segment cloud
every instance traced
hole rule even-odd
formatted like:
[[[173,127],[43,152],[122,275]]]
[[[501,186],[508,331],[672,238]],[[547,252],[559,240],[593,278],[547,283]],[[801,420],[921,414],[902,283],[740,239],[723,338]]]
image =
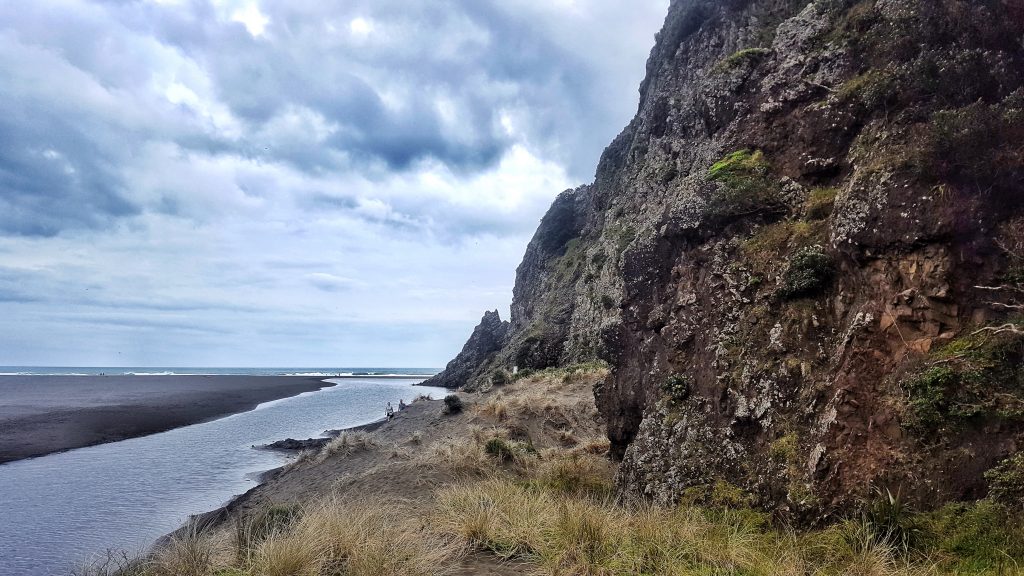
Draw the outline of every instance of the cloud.
[[[0,313],[19,318],[18,333],[0,347],[0,363],[49,356],[102,357],[135,334],[154,344],[161,328],[172,341],[157,345],[170,360],[205,357],[188,353],[190,342],[252,363],[279,349],[279,363],[317,349],[325,360],[339,355],[332,343],[291,347],[271,335],[312,318],[363,332],[345,341],[365,355],[375,354],[372,342],[408,338],[411,359],[430,357],[440,365],[456,350],[481,311],[508,304],[515,267],[538,220],[557,192],[589,180],[601,150],[632,116],[645,59],[669,0],[571,2],[530,0],[416,2],[383,0],[261,2],[256,0],[43,0],[27,3],[0,3],[0,230]],[[62,322],[79,327],[58,346],[44,343],[45,335],[65,334]],[[161,356],[130,346],[139,362]],[[93,331],[109,326],[107,335],[85,336],[85,318]],[[394,364],[408,363],[396,350]],[[430,323],[450,327],[431,332]]]
[[[351,289],[358,283],[355,280],[338,276],[331,274],[330,273],[311,273],[306,275],[306,279],[314,286],[319,289],[326,292],[343,292]]]

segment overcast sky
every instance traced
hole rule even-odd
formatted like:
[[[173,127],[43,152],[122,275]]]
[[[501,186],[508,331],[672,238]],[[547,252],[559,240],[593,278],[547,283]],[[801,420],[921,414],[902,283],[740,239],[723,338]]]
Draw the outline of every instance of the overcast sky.
[[[0,3],[0,339],[0,365],[113,366],[443,366],[458,350],[485,310],[498,308],[506,318],[515,271],[537,222],[558,191],[591,181],[599,154],[635,113],[645,62],[669,0],[105,0],[35,0]]]

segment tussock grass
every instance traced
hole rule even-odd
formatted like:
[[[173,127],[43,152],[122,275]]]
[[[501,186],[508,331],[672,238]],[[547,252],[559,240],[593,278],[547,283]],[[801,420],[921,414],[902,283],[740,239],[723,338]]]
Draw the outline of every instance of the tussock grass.
[[[335,499],[326,501],[309,510],[296,526],[293,535],[323,553],[330,563],[341,569],[340,573],[352,576],[381,576],[395,574],[414,576],[428,576],[445,573],[447,565],[462,552],[460,546],[451,539],[444,539],[427,530],[410,518],[407,511],[390,503],[368,501],[352,503]]]
[[[361,432],[350,433],[346,432],[341,434],[326,445],[321,451],[318,457],[321,461],[330,457],[337,455],[349,455],[357,452],[371,449],[377,446],[371,435]]]
[[[535,474],[535,481],[543,488],[564,494],[580,497],[588,497],[598,499],[611,499],[614,488],[613,477],[615,468],[607,458],[584,453],[580,454],[559,455],[549,454],[547,458],[540,463]]]
[[[375,500],[351,501],[332,498],[308,506],[299,513],[289,515],[286,521],[279,512],[266,512],[244,526],[245,538],[233,542],[223,533],[204,533],[191,529],[161,548],[143,562],[112,555],[92,568],[76,571],[75,576],[380,576],[388,575],[433,576],[444,575],[463,552],[463,542],[429,530],[403,507]]]
[[[461,478],[481,478],[493,472],[494,464],[485,451],[481,442],[465,440],[453,440],[435,444],[430,451],[432,455],[432,464],[449,470],[455,476]]]
[[[506,559],[517,557],[538,555],[540,550],[534,547],[543,540],[546,521],[555,505],[554,500],[546,493],[503,478],[493,478],[476,483],[444,488],[437,493],[436,513],[433,520],[439,531],[464,538],[468,543],[490,551]]]
[[[147,565],[146,574],[150,576],[204,576],[217,569],[228,565],[231,559],[230,544],[222,534],[208,534],[193,523],[177,533],[155,551]]]
[[[505,558],[515,558],[537,564],[544,574],[600,576],[636,574],[683,575],[740,574],[754,576],[798,575],[873,576],[913,576],[938,573],[927,562],[911,565],[894,548],[876,541],[865,542],[846,537],[843,527],[821,533],[817,539],[802,539],[792,533],[770,529],[765,517],[749,510],[711,510],[689,507],[669,510],[648,505],[625,507],[556,490],[541,484],[527,484],[506,478],[495,478],[440,490],[434,523],[440,531],[463,538],[467,543]]]
[[[510,435],[507,429],[498,427],[488,428],[474,427],[469,438],[449,440],[434,444],[431,448],[427,463],[432,466],[439,467],[460,479],[478,479],[503,474],[525,474],[537,466],[537,453],[529,443],[508,440]]]
[[[328,562],[329,558],[318,542],[304,538],[299,533],[272,534],[258,546],[252,564],[248,569],[253,576],[318,576],[323,568]]]

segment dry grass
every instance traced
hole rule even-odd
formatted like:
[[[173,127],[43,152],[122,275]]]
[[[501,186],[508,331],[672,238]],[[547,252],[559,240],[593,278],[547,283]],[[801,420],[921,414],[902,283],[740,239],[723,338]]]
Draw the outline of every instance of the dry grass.
[[[229,565],[231,558],[231,548],[225,537],[219,534],[209,534],[201,530],[193,523],[172,536],[170,540],[157,549],[148,563],[146,573],[152,576],[204,576],[217,569]]]
[[[356,452],[368,450],[374,448],[376,444],[371,435],[361,432],[350,433],[346,432],[335,438],[325,446],[320,452],[318,458],[321,461],[333,456],[340,455],[349,455]]]
[[[109,550],[103,554],[95,557],[74,568],[70,572],[71,576],[141,576],[144,572],[146,560],[140,556],[130,554],[126,552],[117,552]]]
[[[303,450],[293,459],[283,466],[282,470],[286,473],[305,463],[316,461],[319,456],[319,452],[315,450]]]
[[[611,498],[614,487],[613,479],[615,468],[607,458],[588,454],[564,454],[552,451],[545,454],[545,458],[539,465],[534,473],[537,482],[546,489],[579,497],[588,497],[602,500]]]
[[[501,478],[495,478],[440,490],[434,523],[440,531],[463,538],[467,543],[507,559],[514,558],[536,564],[543,574],[560,575],[603,576],[637,574],[684,575],[726,575],[775,576],[779,575],[914,576],[937,573],[925,563],[909,566],[894,550],[883,545],[851,546],[838,536],[826,554],[821,554],[815,544],[767,527],[763,517],[750,511],[712,511],[686,507],[670,510],[649,506],[629,508]]]
[[[341,565],[343,574],[351,576],[381,576],[391,574],[400,574],[412,576],[427,576],[445,573],[452,560],[460,555],[462,549],[449,539],[443,539],[425,529],[404,509],[391,503],[377,502],[352,503],[336,500],[329,500],[309,510],[299,522],[294,531],[295,536],[320,550],[333,562]]]
[[[318,576],[329,561],[327,554],[316,542],[294,533],[273,534],[259,545],[254,555],[252,565],[245,567],[251,576]]]
[[[258,521],[247,523],[244,551],[241,537],[233,544],[222,534],[208,534],[192,531],[164,546],[133,572],[85,570],[75,573],[82,576],[378,576],[397,574],[412,576],[437,576],[445,574],[463,552],[462,541],[441,536],[425,527],[404,508],[393,503],[330,499],[310,506],[286,521],[269,523]],[[122,566],[115,556],[109,566]]]
[[[461,478],[480,478],[492,473],[494,469],[494,463],[487,455],[483,448],[483,444],[473,440],[453,440],[436,443],[432,448],[430,461],[432,465],[444,468],[451,472],[454,476]]]

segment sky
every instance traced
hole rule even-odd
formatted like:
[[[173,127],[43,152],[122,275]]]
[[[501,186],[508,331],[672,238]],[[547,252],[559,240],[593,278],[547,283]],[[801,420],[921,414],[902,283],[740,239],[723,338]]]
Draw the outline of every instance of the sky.
[[[591,181],[601,151],[635,114],[647,57],[668,8],[668,0],[92,0],[0,2],[0,357],[4,366],[352,366],[441,367],[458,351],[485,310],[498,309],[506,319],[516,267],[541,216],[558,192]]]

